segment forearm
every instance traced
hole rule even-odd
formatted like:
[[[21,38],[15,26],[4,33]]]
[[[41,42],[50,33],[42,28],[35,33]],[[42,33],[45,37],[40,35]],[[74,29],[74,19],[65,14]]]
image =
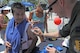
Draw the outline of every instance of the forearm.
[[[56,38],[60,37],[60,35],[58,31],[56,32],[45,33],[42,35],[48,37],[52,37]]]

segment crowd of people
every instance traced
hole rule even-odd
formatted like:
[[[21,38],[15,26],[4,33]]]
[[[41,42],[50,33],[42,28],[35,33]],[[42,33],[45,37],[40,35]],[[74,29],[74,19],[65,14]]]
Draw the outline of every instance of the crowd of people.
[[[80,26],[79,22],[80,22],[79,16],[80,18],[79,12],[80,14],[80,1],[74,0],[48,0],[49,4],[49,5],[48,9],[49,8],[51,12],[53,12],[57,13],[58,16],[62,17],[66,17],[70,18],[70,19],[69,23],[64,26],[63,26],[62,30],[57,31],[55,32],[44,33],[45,28],[46,30],[46,32],[48,32],[47,27],[47,14],[43,12],[43,10],[41,6],[42,5],[39,5],[37,6],[35,11],[30,12],[30,14],[29,19],[26,19],[25,10],[25,6],[18,2],[12,4],[11,9],[13,16],[14,17],[10,20],[8,19],[6,15],[5,15],[7,11],[3,11],[3,9],[0,15],[0,31],[6,28],[5,37],[5,47],[6,45],[5,53],[33,53],[33,49],[36,47],[37,39],[38,41],[37,37],[38,35],[41,39],[41,42],[43,38],[46,37],[54,37],[56,38],[61,37],[65,37],[69,35],[70,35],[69,45],[69,49],[68,47],[66,53],[78,53],[80,52],[80,48],[76,46],[79,46],[80,45],[79,41],[80,42]],[[49,52],[47,53],[58,53],[56,48],[52,47],[48,47],[45,49]]]
[[[79,39],[80,35],[80,32],[79,27],[80,29],[79,25],[80,27],[79,23],[79,19],[80,15],[79,16],[80,10],[79,6],[80,8],[80,1],[74,0],[48,0],[49,4],[50,4],[49,7],[50,8],[52,8],[51,12],[52,11],[56,13],[58,14],[56,15],[59,15],[61,17],[69,17],[70,19],[69,23],[65,25],[62,29],[62,30],[56,32],[46,33],[42,33],[42,31],[37,27],[33,29],[35,30],[34,33],[36,34],[42,36],[40,35],[51,37],[57,37],[55,38],[61,37],[65,37],[69,35],[70,35],[69,46],[69,48],[68,48],[66,53],[80,53],[79,46],[80,42],[79,44],[80,38]],[[47,48],[47,51],[49,51],[49,53],[56,53],[56,49],[54,48],[49,48],[51,47]],[[37,32],[36,33],[36,31],[37,31]]]

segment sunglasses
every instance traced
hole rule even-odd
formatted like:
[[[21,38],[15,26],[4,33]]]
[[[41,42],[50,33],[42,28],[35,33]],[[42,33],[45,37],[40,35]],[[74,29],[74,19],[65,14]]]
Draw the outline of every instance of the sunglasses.
[[[49,11],[53,10],[52,9],[52,6],[59,0],[55,0],[55,1],[51,3],[48,7]]]

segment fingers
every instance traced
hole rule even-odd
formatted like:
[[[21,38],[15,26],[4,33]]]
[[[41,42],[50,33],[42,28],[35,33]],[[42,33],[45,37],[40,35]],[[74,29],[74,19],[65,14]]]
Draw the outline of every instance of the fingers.
[[[34,31],[34,34],[39,35],[39,32]]]
[[[56,49],[54,47],[50,48],[52,47],[48,47],[45,49],[49,52],[56,52]]]
[[[34,27],[33,30],[37,32],[41,32],[41,29],[37,27]]]
[[[5,45],[10,48],[11,48],[11,44],[7,41],[6,40]]]
[[[46,50],[49,51],[53,48],[50,47],[47,47]]]
[[[35,27],[32,29],[36,30],[39,30],[39,27]]]
[[[43,34],[40,28],[36,27],[33,28],[35,34],[38,35],[42,35]]]

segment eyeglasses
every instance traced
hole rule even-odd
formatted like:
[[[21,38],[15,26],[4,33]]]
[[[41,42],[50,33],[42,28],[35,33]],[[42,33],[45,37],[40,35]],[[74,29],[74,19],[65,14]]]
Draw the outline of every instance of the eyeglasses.
[[[52,6],[59,0],[56,0],[48,6],[50,12],[52,10]]]

